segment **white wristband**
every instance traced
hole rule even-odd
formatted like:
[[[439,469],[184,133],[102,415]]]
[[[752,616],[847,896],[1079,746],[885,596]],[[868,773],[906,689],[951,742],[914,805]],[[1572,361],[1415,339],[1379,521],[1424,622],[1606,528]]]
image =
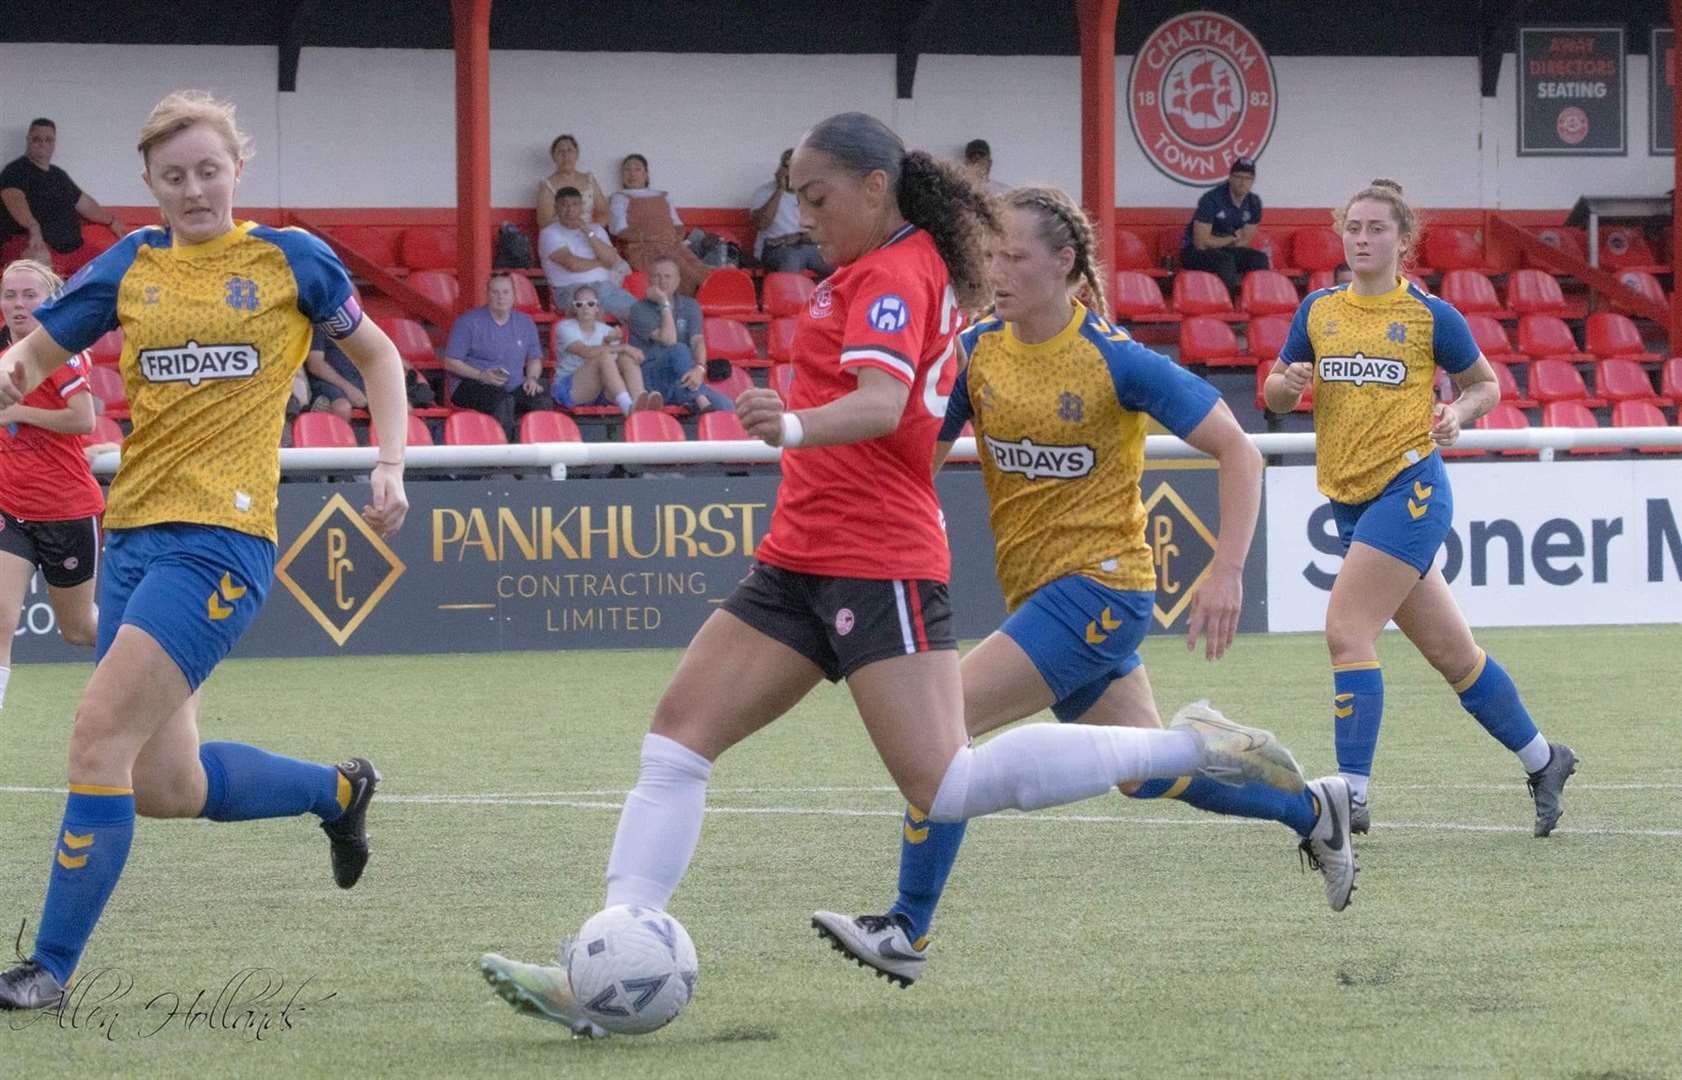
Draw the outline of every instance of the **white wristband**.
[[[801,445],[804,435],[803,423],[795,412],[789,411],[782,414],[782,437],[781,444],[783,448],[794,448]]]

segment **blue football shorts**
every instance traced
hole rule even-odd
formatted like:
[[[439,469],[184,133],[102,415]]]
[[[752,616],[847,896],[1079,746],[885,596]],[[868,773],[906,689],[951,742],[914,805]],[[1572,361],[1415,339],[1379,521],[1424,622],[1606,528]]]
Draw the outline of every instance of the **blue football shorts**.
[[[1098,701],[1111,683],[1127,676],[1143,662],[1137,651],[1149,627],[1153,612],[1154,592],[1112,590],[1084,576],[1071,575],[1052,581],[1038,590],[1007,619],[1000,629],[1024,650],[1056,698],[1051,710],[1060,721],[1074,722]]]
[[[181,523],[166,523],[135,528],[109,530],[98,586],[99,624],[95,659],[97,664],[110,648],[121,625],[130,624],[146,632],[168,653],[195,691],[245,632],[262,606],[273,579],[277,547],[267,539],[221,527]]]
[[[1423,578],[1431,566],[1451,527],[1454,501],[1442,457],[1434,451],[1427,457],[1399,473],[1379,495],[1361,504],[1330,503],[1345,554],[1353,542],[1363,543],[1414,567]]]

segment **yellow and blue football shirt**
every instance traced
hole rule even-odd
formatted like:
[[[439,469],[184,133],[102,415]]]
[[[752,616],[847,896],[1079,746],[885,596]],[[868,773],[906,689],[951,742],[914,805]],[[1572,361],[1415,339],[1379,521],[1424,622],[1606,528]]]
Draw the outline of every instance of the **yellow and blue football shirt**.
[[[1404,279],[1392,291],[1376,296],[1356,295],[1346,284],[1312,293],[1300,304],[1278,359],[1285,364],[1313,362],[1314,421],[1317,438],[1317,479],[1320,492],[1337,503],[1358,504],[1377,496],[1397,474],[1431,454],[1436,367],[1456,374],[1471,366],[1481,355],[1464,317],[1453,306]]]
[[[347,272],[325,243],[303,231],[241,222],[224,235],[198,245],[175,242],[167,229],[149,228],[131,233],[75,276],[62,293],[36,311],[39,323],[60,347],[75,354],[118,325],[125,333],[120,365],[134,424],[109,494],[105,525],[112,530],[170,522],[223,527],[275,541],[279,474],[278,448],[291,381],[310,348],[312,325],[319,324],[334,338],[348,337],[362,319]]]
[[[1117,590],[1150,591],[1157,585],[1140,491],[1148,416],[1181,438],[1197,427],[1220,399],[1215,388],[1165,357],[1141,346],[1120,329],[1076,303],[1070,323],[1044,343],[1021,342],[1011,325],[991,316],[965,331],[960,340],[970,360],[951,393],[940,440],[954,440],[966,422],[974,421],[995,540],[997,573],[1008,607],[1014,610],[1044,584],[1075,573]]]

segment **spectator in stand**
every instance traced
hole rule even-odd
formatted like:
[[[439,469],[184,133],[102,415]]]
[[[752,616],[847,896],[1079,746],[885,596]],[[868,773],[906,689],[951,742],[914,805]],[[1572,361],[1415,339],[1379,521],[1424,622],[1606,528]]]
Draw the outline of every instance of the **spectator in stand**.
[[[563,187],[555,195],[556,222],[544,228],[539,235],[539,254],[552,294],[552,302],[557,311],[570,312],[572,291],[582,284],[595,286],[603,308],[622,321],[636,299],[618,284],[629,270],[601,225],[584,221],[582,195],[576,188]]]
[[[801,226],[798,202],[789,181],[790,162],[794,151],[790,148],[783,151],[773,179],[756,189],[752,197],[752,221],[756,231],[754,256],[765,270],[793,272],[809,270],[821,278],[829,275],[833,269],[823,258],[817,245]]]
[[[554,402],[564,409],[614,403],[625,416],[634,411],[663,408],[663,395],[646,391],[641,371],[643,352],[623,342],[620,330],[598,320],[601,313],[599,297],[593,285],[579,285],[572,295],[573,316],[558,323],[555,330],[560,348],[553,390]]]
[[[299,376],[308,375],[307,392],[310,405],[315,411],[332,412],[349,422],[354,410],[367,409],[364,383],[360,371],[324,330],[316,326],[312,333],[311,347]],[[431,408],[435,403],[435,396],[430,385],[404,361],[404,368],[407,400],[411,408]]]
[[[733,401],[705,383],[706,358],[702,311],[696,299],[678,293],[680,274],[678,264],[670,258],[658,258],[649,266],[646,296],[634,305],[628,319],[631,342],[643,354],[642,377],[645,386],[663,396],[668,404],[686,407],[696,414],[713,409],[733,409]]]
[[[570,187],[579,191],[582,203],[582,220],[605,225],[608,220],[607,199],[594,176],[578,168],[579,148],[576,138],[569,134],[561,134],[554,139],[549,148],[555,171],[541,181],[536,197],[536,218],[539,231],[557,221],[555,201],[556,196],[561,189]]]
[[[1249,247],[1262,216],[1262,201],[1252,190],[1256,174],[1255,159],[1240,157],[1231,164],[1228,181],[1211,189],[1201,196],[1184,236],[1180,261],[1183,267],[1218,274],[1235,297],[1239,293],[1243,276],[1251,271],[1268,269],[1270,265],[1268,254]]]
[[[463,313],[452,325],[443,361],[450,378],[449,398],[456,407],[476,410],[495,416],[513,438],[517,418],[527,412],[551,407],[541,379],[542,347],[535,324],[528,315],[514,310],[514,288],[507,272],[492,273],[487,285],[487,305]]]
[[[988,195],[996,196],[1001,195],[1011,190],[1010,186],[991,178],[992,160],[990,146],[986,140],[978,138],[972,140],[965,145],[963,171],[973,184]]]
[[[711,271],[686,244],[683,223],[668,192],[651,188],[648,161],[640,152],[627,155],[622,164],[622,189],[611,196],[609,229],[620,244],[631,267],[645,273],[656,259],[667,256],[679,265],[682,291],[691,296]]]
[[[82,240],[81,218],[109,227],[120,238],[128,230],[92,196],[83,191],[62,168],[50,164],[56,147],[56,125],[48,118],[33,119],[26,135],[26,153],[0,169],[0,266],[25,257],[51,263],[56,272],[67,277],[98,253]]]

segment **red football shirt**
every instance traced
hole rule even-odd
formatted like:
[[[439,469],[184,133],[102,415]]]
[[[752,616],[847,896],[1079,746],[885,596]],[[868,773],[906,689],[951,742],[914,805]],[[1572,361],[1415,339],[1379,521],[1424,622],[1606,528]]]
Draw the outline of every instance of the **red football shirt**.
[[[84,456],[82,436],[56,433],[26,423],[0,427],[0,508],[17,519],[29,521],[63,521],[97,515],[104,509],[103,493]],[[66,410],[69,397],[90,392],[86,377],[88,358],[80,353],[72,357],[22,400],[25,406],[46,410]]]
[[[908,224],[879,248],[835,272],[817,288],[798,322],[794,340],[794,375],[789,404],[795,410],[818,407],[856,390],[858,369],[870,366],[890,373],[911,389],[898,429],[868,442],[788,450],[782,456],[782,479],[770,528],[755,554],[763,562],[796,572],[838,577],[948,581],[950,556],[931,470],[934,448],[957,371],[955,338],[961,321],[946,269],[930,236]]]

